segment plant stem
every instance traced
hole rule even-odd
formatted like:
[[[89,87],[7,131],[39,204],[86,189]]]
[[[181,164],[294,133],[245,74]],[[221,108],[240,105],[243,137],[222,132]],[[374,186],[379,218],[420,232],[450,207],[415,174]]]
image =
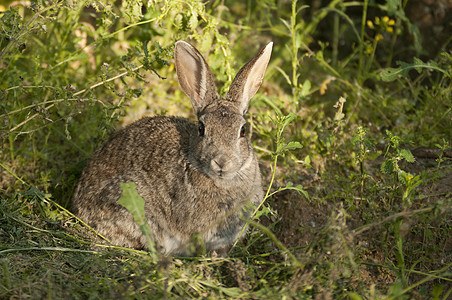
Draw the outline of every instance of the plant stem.
[[[238,237],[232,246],[231,251],[236,245],[240,239],[240,238],[244,233],[247,228],[250,221],[254,218],[256,214],[262,206],[263,204],[269,196],[271,188],[273,184],[275,176],[278,155],[275,155],[275,158],[273,164],[272,173],[272,177],[268,188],[266,194],[263,199],[258,206],[253,212],[252,215],[248,218],[247,222],[242,229]]]
[[[452,267],[452,263],[449,263],[449,264],[445,266],[439,270],[433,272],[433,274],[430,274],[421,280],[414,284],[406,288],[402,291],[400,295],[407,293],[407,292],[416,287],[426,282],[434,279],[438,277],[434,275],[436,274],[434,273],[441,273],[446,271],[450,268]],[[442,280],[447,279],[445,278],[441,278]]]
[[[386,222],[396,218],[404,216],[404,217],[416,214],[430,211],[434,209],[434,207],[426,207],[428,208],[424,208],[410,211],[402,211],[402,212],[391,215],[383,219],[382,220],[371,224],[365,225],[359,228],[355,229],[353,234],[355,236],[359,235],[373,227],[380,225]],[[452,206],[447,206],[443,208],[446,210],[452,210]]]
[[[14,252],[27,251],[53,251],[66,252],[83,253],[100,254],[100,252],[98,251],[76,249],[74,249],[59,247],[29,247],[25,248],[20,248],[8,249],[0,251],[0,255],[1,255]]]
[[[298,99],[298,77],[297,73],[298,61],[298,49],[296,39],[297,41],[296,19],[296,15],[297,11],[296,10],[297,0],[293,0],[292,3],[291,25],[291,29],[292,51],[292,88],[293,104],[296,104]]]
[[[332,65],[336,67],[337,67],[338,50],[339,40],[339,24],[340,26],[339,20],[339,16],[336,12],[336,14],[334,14],[333,29],[334,33],[333,34],[332,55]]]
[[[360,82],[362,81],[363,63],[364,49],[365,51],[364,44],[365,27],[367,16],[368,0],[364,0],[363,13],[362,17],[361,32],[360,50],[359,63],[359,67],[358,74],[360,74],[359,80]]]
[[[268,228],[257,222],[250,220],[249,219],[247,223],[248,223],[254,227],[255,227],[261,231],[265,234],[274,242],[277,247],[281,249],[281,251],[287,255],[294,264],[298,267],[303,267],[303,266],[298,260],[276,237]]]

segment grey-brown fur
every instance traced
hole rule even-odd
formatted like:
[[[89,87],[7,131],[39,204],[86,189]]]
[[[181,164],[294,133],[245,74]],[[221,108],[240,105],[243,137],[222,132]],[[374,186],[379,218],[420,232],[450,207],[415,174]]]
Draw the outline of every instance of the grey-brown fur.
[[[270,57],[272,43],[268,44],[257,56],[242,68],[233,82],[230,91],[223,100],[219,97],[208,65],[194,47],[185,42],[177,42],[175,49],[176,69],[181,87],[190,98],[200,123],[195,124],[183,118],[162,116],[142,119],[117,132],[110,140],[99,148],[85,167],[73,197],[73,206],[76,214],[102,235],[111,240],[116,245],[143,249],[146,245],[145,239],[129,212],[118,203],[122,193],[120,182],[134,182],[140,195],[145,201],[145,212],[153,237],[161,252],[173,254],[187,254],[187,247],[193,234],[198,233],[209,250],[225,251],[239,235],[244,223],[239,217],[248,202],[258,204],[263,196],[258,163],[248,138],[240,133],[245,122],[244,116],[250,99],[259,88]],[[202,123],[204,127],[203,137],[198,126]]]

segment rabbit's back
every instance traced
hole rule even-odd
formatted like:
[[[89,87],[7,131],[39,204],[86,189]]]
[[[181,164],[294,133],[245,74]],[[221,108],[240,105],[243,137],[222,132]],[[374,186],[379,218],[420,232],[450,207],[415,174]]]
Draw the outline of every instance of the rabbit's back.
[[[117,199],[94,197],[94,195],[101,193],[104,187],[110,183],[113,178],[127,178],[133,181],[138,178],[151,175],[157,170],[165,169],[167,174],[172,174],[168,168],[176,168],[175,161],[182,162],[188,153],[189,129],[195,125],[183,118],[169,117],[155,117],[153,118],[145,118],[133,123],[116,133],[94,153],[84,170],[74,196],[74,209],[79,210],[84,208],[84,201],[89,199],[90,203],[97,202],[116,202]]]
[[[165,229],[164,218],[172,215],[167,211],[171,205],[163,195],[163,191],[171,193],[169,187],[174,186],[173,190],[177,190],[175,181],[169,186],[164,184],[171,180],[178,163],[183,167],[188,151],[186,143],[188,139],[187,133],[194,124],[185,119],[172,117],[155,117],[153,118],[144,118],[117,132],[96,151],[84,169],[72,200],[74,212],[91,226],[99,233],[107,238],[115,245],[137,248],[144,248],[146,244],[145,238],[127,210],[117,203],[122,194],[120,183],[135,182],[138,191],[145,201],[145,210],[148,219],[163,219],[158,222],[149,222],[152,231],[156,233]]]

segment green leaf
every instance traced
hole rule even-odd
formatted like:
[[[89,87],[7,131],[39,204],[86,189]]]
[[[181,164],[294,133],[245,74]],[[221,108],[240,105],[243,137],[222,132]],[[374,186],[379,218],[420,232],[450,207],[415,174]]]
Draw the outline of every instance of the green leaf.
[[[302,146],[299,142],[291,141],[293,142],[289,142],[284,148],[284,150],[292,150],[302,148]]]
[[[302,85],[300,93],[301,96],[304,97],[308,95],[309,95],[311,87],[311,82],[309,80],[305,80],[303,84]]]
[[[292,83],[289,77],[289,75],[287,75],[287,74],[284,70],[277,66],[276,68],[286,80],[289,85],[292,85]]]
[[[356,136],[353,136],[351,141],[353,145],[355,145],[359,143],[361,143],[362,139],[362,137],[358,135],[354,135]]]
[[[401,67],[395,68],[387,68],[382,70],[379,74],[381,80],[387,82],[396,80],[399,75],[406,77],[411,69],[415,69],[419,73],[424,69],[435,70],[441,72],[450,77],[450,74],[445,70],[439,67],[434,61],[424,62],[420,59],[415,57],[412,64],[404,62],[398,61],[397,60],[397,64]]]
[[[400,151],[400,155],[408,162],[412,163],[416,160],[415,159],[413,155],[410,150],[406,149],[401,149]]]
[[[125,13],[123,15],[127,23],[134,23],[138,21],[142,18],[142,7],[141,9],[142,4],[141,1],[125,0],[124,0],[122,4],[122,9]]]
[[[383,69],[379,74],[380,77],[382,81],[388,82],[396,80],[399,74],[400,75],[402,72],[403,71],[399,68],[385,68],[387,69]]]
[[[309,5],[302,5],[297,9],[296,13],[297,15],[301,12],[299,11],[306,9],[310,7]]]
[[[444,289],[444,286],[438,284],[434,286],[431,292],[431,295],[434,297],[431,299],[435,300],[437,300],[441,299],[440,297]]]
[[[242,291],[240,288],[234,287],[230,288],[220,287],[220,290],[225,294],[230,297],[238,298],[243,292]]]
[[[349,296],[351,300],[361,300],[363,299],[358,293],[354,292],[349,292],[348,295]]]
[[[281,18],[280,19],[280,20],[285,26],[289,31],[290,33],[291,29],[291,25],[285,20]]]
[[[278,192],[279,191],[288,190],[294,190],[303,195],[306,199],[310,200],[309,196],[306,190],[305,191],[302,185],[293,186],[291,182],[288,182],[286,186],[284,187],[279,188]]]
[[[282,126],[281,126],[283,131],[287,125],[288,127],[288,123],[289,124],[296,118],[296,114],[292,113],[289,113],[288,115],[283,118]]]
[[[64,60],[58,63],[54,66],[51,68],[53,69],[60,65],[71,61],[78,60],[85,60],[89,57],[87,53],[83,52],[82,53],[76,54],[67,58]]]
[[[322,61],[324,60],[323,51],[321,50],[320,51],[316,51],[318,52],[314,55],[321,61]]]
[[[145,201],[138,193],[136,189],[136,184],[133,182],[126,183],[120,183],[121,188],[123,192],[121,197],[118,203],[127,209],[132,215],[135,221],[139,227],[142,233],[146,236],[148,249],[152,258],[156,261],[157,257],[154,243],[151,237],[151,231],[146,219],[144,208]]]
[[[136,189],[136,185],[133,181],[128,183],[120,183],[121,189],[124,191],[118,203],[127,209],[132,215],[135,221],[139,225],[143,225],[146,221],[144,210],[144,206],[145,202],[143,198],[139,195]]]
[[[403,284],[403,283],[399,281],[397,281],[391,285],[389,289],[389,293],[388,294],[390,299],[406,299],[410,298],[406,295],[403,295],[403,289],[404,291]]]
[[[399,170],[397,174],[398,176],[399,181],[400,181],[404,184],[408,184],[408,183],[412,178],[412,174],[406,172],[402,170]]]
[[[192,10],[192,14],[189,20],[188,24],[187,24],[190,29],[191,30],[193,31],[196,27],[198,23],[198,13],[196,11]]]
[[[24,196],[41,200],[44,200],[46,196],[45,194],[35,187],[32,186],[25,192],[20,193]]]
[[[270,209],[264,204],[265,205],[262,205],[260,210],[256,211],[254,218],[255,220],[259,220],[261,216],[263,216],[268,217],[271,213]]]
[[[300,185],[299,185],[294,189],[303,195],[307,200],[310,200],[309,196],[307,191],[303,189],[304,188]]]
[[[399,0],[388,0],[386,1],[386,5],[388,12],[388,14],[392,16],[397,10],[398,6]]]
[[[393,172],[394,170],[394,165],[392,160],[388,159],[385,161],[384,161],[381,167],[381,172],[383,172],[385,174],[389,174]]]

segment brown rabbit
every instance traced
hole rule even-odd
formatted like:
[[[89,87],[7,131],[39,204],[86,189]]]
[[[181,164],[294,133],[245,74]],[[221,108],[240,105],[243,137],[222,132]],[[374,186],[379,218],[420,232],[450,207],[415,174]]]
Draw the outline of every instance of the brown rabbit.
[[[130,213],[118,203],[122,193],[120,182],[135,182],[138,193],[145,201],[145,213],[153,238],[161,252],[165,254],[187,255],[187,247],[192,236],[196,233],[201,237],[207,250],[224,253],[238,237],[244,225],[241,214],[248,218],[250,212],[243,208],[249,202],[256,204],[263,198],[259,166],[251,144],[247,137],[244,117],[250,100],[260,87],[270,58],[273,44],[269,43],[239,71],[223,99],[218,95],[212,74],[205,60],[193,46],[183,41],[175,43],[175,64],[180,85],[190,99],[198,119],[198,125],[183,118],[161,116],[142,119],[117,132],[112,138],[98,149],[84,169],[73,198],[73,206],[76,214],[115,245],[136,248],[146,248],[146,240]]]

